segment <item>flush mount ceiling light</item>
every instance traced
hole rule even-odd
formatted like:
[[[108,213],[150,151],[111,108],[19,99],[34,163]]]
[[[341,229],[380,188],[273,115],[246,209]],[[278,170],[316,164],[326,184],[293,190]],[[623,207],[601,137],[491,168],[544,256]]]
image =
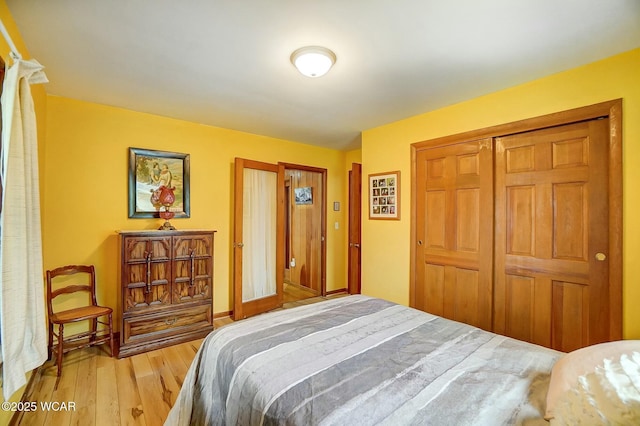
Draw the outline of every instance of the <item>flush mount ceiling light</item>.
[[[293,64],[303,75],[314,78],[326,74],[336,61],[336,56],[332,51],[326,48],[318,46],[308,46],[295,50],[292,54],[290,59]]]

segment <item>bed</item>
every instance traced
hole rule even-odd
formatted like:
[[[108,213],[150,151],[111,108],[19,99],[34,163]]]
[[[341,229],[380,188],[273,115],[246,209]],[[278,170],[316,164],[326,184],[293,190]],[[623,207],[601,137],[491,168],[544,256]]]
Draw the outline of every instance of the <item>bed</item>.
[[[277,311],[234,323],[214,331],[204,341],[192,364],[165,425],[305,425],[314,424],[333,425],[486,424],[548,424],[544,419],[546,395],[552,367],[562,353],[491,333],[387,301],[360,295],[354,295],[291,309]]]

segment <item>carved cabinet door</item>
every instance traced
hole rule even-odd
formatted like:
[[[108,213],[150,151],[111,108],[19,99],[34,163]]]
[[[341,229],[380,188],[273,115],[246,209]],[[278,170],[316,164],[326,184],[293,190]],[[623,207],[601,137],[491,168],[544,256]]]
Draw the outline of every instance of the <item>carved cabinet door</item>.
[[[154,306],[171,304],[171,264],[170,237],[139,237],[127,236],[123,245],[124,254],[123,295],[124,305],[122,310],[127,311],[142,309]]]
[[[174,236],[174,251],[173,255],[174,263],[173,288],[173,303],[182,303],[207,299],[211,298],[212,294],[213,264],[212,266],[213,244],[213,234],[209,233],[197,234]]]

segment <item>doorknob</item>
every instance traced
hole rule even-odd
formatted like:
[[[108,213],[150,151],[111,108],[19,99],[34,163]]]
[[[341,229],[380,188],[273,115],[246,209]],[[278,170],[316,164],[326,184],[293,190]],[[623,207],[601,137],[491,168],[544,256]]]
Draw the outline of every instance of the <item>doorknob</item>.
[[[604,261],[606,259],[606,255],[603,253],[599,252],[595,254],[595,259],[599,261]]]
[[[244,245],[243,243],[239,242],[238,243],[234,243],[234,246],[238,248],[242,248]]]
[[[350,248],[351,247],[354,247],[359,248],[360,246],[360,244],[358,243],[349,243]]]

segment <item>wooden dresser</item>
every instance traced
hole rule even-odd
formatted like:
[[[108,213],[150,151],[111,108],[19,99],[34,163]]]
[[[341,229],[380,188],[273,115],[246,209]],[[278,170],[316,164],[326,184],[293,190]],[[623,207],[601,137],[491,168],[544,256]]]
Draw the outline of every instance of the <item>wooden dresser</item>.
[[[156,231],[119,231],[120,260],[119,265],[121,292],[121,318],[119,358],[203,337],[213,330],[213,258],[214,230]]]

